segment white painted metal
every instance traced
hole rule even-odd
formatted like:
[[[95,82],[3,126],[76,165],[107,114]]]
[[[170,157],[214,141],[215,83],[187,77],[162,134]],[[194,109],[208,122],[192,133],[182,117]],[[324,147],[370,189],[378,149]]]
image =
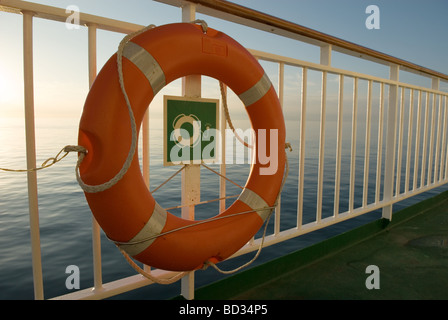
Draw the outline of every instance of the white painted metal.
[[[342,138],[343,116],[343,108],[344,102],[343,98],[344,86],[344,76],[340,74],[339,79],[339,87],[338,108],[337,131],[336,154],[335,184],[334,205],[334,216],[337,216],[339,213],[339,208],[340,186],[341,169],[342,147]]]
[[[358,77],[354,78],[353,93],[353,107],[352,111],[351,146],[351,152],[350,171],[350,175],[349,198],[349,212],[353,211],[354,207],[354,201],[355,181],[356,159],[356,152],[357,130],[358,103]]]
[[[446,95],[444,100],[445,102],[445,108],[444,131],[444,135],[443,142],[444,140],[443,146],[446,150],[446,152],[441,153],[444,155],[445,159],[445,164],[444,162],[445,168],[444,179],[446,180],[448,177],[448,148],[447,144],[448,138],[448,98]]]
[[[420,140],[421,123],[422,103],[422,92],[420,89],[418,92],[417,113],[417,118],[416,141],[414,155],[414,167],[413,186],[413,190],[417,189],[418,172],[419,166],[419,162]]]
[[[406,167],[405,188],[404,192],[407,193],[410,189],[410,166],[411,162],[412,144],[413,129],[414,111],[414,89],[410,89],[409,106],[409,114],[408,127],[407,148]]]
[[[384,188],[384,194],[383,198],[385,202],[389,202],[393,197],[393,186],[395,175],[395,165],[396,143],[396,132],[398,93],[398,84],[389,86],[389,98],[387,119],[387,123],[385,159]],[[390,79],[399,82],[399,65],[390,65]],[[384,207],[382,213],[382,217],[391,220],[392,218],[392,204],[391,204]]]
[[[447,129],[448,121],[448,112],[447,97],[445,97],[444,100],[444,114],[442,140],[441,158],[440,165],[440,169],[439,180],[442,180],[447,178],[448,161],[446,165],[445,163],[445,159],[448,160],[448,154],[446,154],[445,150],[447,150],[447,143],[448,127]],[[445,167],[445,173],[443,169],[443,168]]]
[[[381,179],[382,175],[382,161],[383,139],[383,128],[384,94],[384,83],[380,83],[380,96],[379,111],[378,132],[377,155],[376,178],[375,201],[375,202],[379,202],[380,198]]]
[[[370,79],[368,82],[367,104],[366,117],[366,125],[365,142],[364,165],[364,171],[363,182],[364,180],[363,189],[363,201],[362,199],[363,206],[367,206],[368,198],[368,188],[369,174],[370,152],[370,146],[371,122],[372,88],[372,82]]]
[[[150,139],[149,135],[150,125],[149,108],[145,113],[142,123],[142,175],[146,185],[149,190],[150,188]],[[150,266],[144,264],[144,271],[149,273],[151,270]]]
[[[446,95],[445,97],[445,136],[447,136],[448,134],[448,98]],[[445,174],[444,178],[445,180],[448,179],[448,147],[445,142],[444,147],[445,149],[446,147],[446,155],[444,152],[446,161],[445,164]]]
[[[38,18],[46,19],[65,23],[67,19],[66,9],[53,7],[32,2],[17,0],[0,0],[0,5],[11,8],[17,9],[18,12],[22,11],[33,12],[34,16]],[[144,26],[103,17],[84,13],[80,13],[79,20],[79,24],[83,26],[94,24],[100,29],[113,32],[124,33],[132,33],[144,27]]]
[[[278,96],[280,104],[283,110],[284,100],[284,63],[280,62],[278,65]],[[278,203],[274,210],[274,234],[278,234],[280,231],[280,227],[281,205],[281,195],[279,195],[278,202]]]
[[[319,223],[322,217],[322,204],[323,190],[324,168],[324,161],[326,122],[326,115],[327,93],[327,71],[323,71],[322,74],[321,101],[321,111],[320,126],[319,149],[319,158],[318,173],[317,196],[316,223]],[[320,60],[321,64],[329,66],[331,63],[331,57],[332,45],[325,45],[320,48]]]
[[[323,188],[324,170],[324,166],[325,136],[326,114],[326,103],[327,81],[327,71],[322,72],[321,106],[320,129],[319,147],[318,166],[318,173],[317,196],[316,223],[319,223],[322,217],[322,208]]]
[[[397,195],[400,193],[402,170],[401,171],[402,166],[403,142],[404,118],[403,120],[404,114],[404,107],[405,93],[405,89],[401,87],[400,113],[399,111],[400,117],[399,127],[398,138],[398,145],[397,166],[396,175],[397,175],[396,179],[395,190],[396,190],[395,195]]]
[[[363,80],[370,80],[376,83],[383,83],[386,85],[396,85],[410,89],[421,90],[426,92],[438,94],[440,93],[446,95],[447,93],[442,91],[442,92],[429,88],[398,81],[398,80],[389,79],[356,72],[342,69],[322,64],[315,63],[302,60],[298,59],[270,53],[265,52],[258,50],[252,49],[248,49],[255,57],[261,60],[269,61],[278,63],[283,61],[285,65],[291,66],[302,67],[306,67],[310,70],[321,71],[326,71],[330,74],[333,74],[337,75],[341,74],[345,76],[353,78],[357,77]]]
[[[390,79],[382,78],[356,72],[331,67],[331,51],[340,49],[324,43],[310,42],[320,46],[320,63],[318,64],[255,50],[249,50],[258,59],[277,63],[279,67],[278,93],[282,106],[284,102],[285,78],[284,69],[286,65],[302,71],[300,120],[297,223],[296,227],[281,231],[281,206],[276,207],[274,232],[264,239],[264,247],[287,240],[381,208],[385,218],[392,219],[392,204],[424,192],[448,182],[448,93],[440,90],[440,78],[433,77],[431,89],[400,82],[399,71],[403,69],[398,65],[390,66]],[[322,73],[321,109],[316,220],[303,225],[303,198],[305,167],[305,137],[307,121],[306,116],[307,110],[308,70],[314,70]],[[23,12],[24,30],[24,52],[25,116],[27,140],[27,168],[35,167],[35,155],[32,47],[32,25],[33,17],[65,22],[66,10],[17,0],[0,0],[0,4]],[[328,74],[338,75],[339,82],[336,156],[334,160],[336,165],[334,207],[332,216],[322,217],[323,179],[324,160],[326,121],[327,80]],[[101,255],[98,224],[93,220],[92,227],[94,267],[94,283],[92,288],[59,297],[61,299],[101,299],[152,284],[150,280],[138,275],[102,284]],[[349,198],[348,211],[339,212],[339,197],[341,185],[341,159],[344,89],[344,79],[353,79],[353,96]],[[37,199],[37,179],[35,173],[28,173],[28,181],[31,237],[35,299],[43,299],[42,267],[40,259],[39,214]],[[358,122],[359,80],[366,81],[368,85],[364,149],[364,179],[362,189],[363,198],[361,207],[354,207],[356,153]],[[81,13],[81,24],[88,26],[89,56],[89,83],[92,84],[96,74],[96,31],[100,29],[116,32],[127,33],[139,30],[142,26]],[[189,166],[182,174],[182,203],[187,205],[181,210],[184,218],[194,219],[194,204],[200,202],[200,166]],[[376,181],[368,183],[370,153],[372,112],[379,112]],[[146,115],[143,125],[143,176],[149,188],[149,120]],[[201,96],[201,76],[190,76],[183,79],[183,94],[187,96]],[[194,299],[194,275],[192,271],[182,282],[181,294],[188,299]],[[198,7],[182,0],[182,21],[194,21]],[[234,257],[257,250],[262,239],[258,238],[251,241],[233,256]],[[380,102],[377,110],[372,104],[374,83],[380,86]],[[406,154],[404,190],[401,187],[401,163],[404,151]],[[170,277],[173,273],[157,269],[150,272],[155,276]],[[368,203],[368,190],[372,183],[375,190],[375,202]],[[240,23],[239,19],[235,19],[224,13],[212,12],[216,16]],[[384,98],[388,98],[387,123],[383,120]],[[225,179],[220,180],[220,197],[226,196]],[[384,180],[381,184],[383,167],[382,156],[385,139]],[[265,30],[268,26],[246,22],[250,26]],[[226,128],[225,118],[221,110],[221,128]],[[225,174],[226,168],[224,160],[220,167],[221,174]],[[405,104],[405,91],[409,91],[409,104]],[[220,211],[225,210],[225,200],[220,201]],[[414,93],[418,94],[416,111],[414,105]],[[402,150],[405,136],[407,137],[406,150]],[[423,94],[426,98],[423,121]],[[407,120],[407,133],[403,132],[405,119]],[[223,144],[221,157],[225,157],[225,145]],[[411,174],[411,159],[414,158],[414,168]],[[384,137],[382,133],[384,124],[387,131]],[[399,92],[401,89],[401,100],[398,106]],[[399,160],[395,169],[395,155]],[[380,198],[381,187],[385,194]],[[294,38],[304,40],[304,36]],[[175,0],[163,0],[171,3]],[[385,88],[389,88],[387,96]]]
[[[298,197],[297,220],[297,227],[299,230],[302,226],[303,216],[303,191],[304,187],[305,165],[305,148],[306,126],[307,95],[307,86],[308,80],[307,73],[308,75],[308,70],[305,66],[302,70],[302,76],[301,99],[300,122],[300,134],[299,141],[300,145],[299,154],[299,161],[298,184]]]
[[[97,300],[104,299],[115,296],[119,294],[141,288],[155,283],[154,282],[139,274],[103,284],[101,288],[97,289],[88,288],[64,295],[52,298],[52,300]],[[151,275],[160,279],[169,279],[178,274],[178,272],[172,272],[156,269],[151,272]]]
[[[257,22],[252,19],[235,15],[222,11],[217,10],[203,5],[197,5],[197,12],[209,16],[243,25],[255,29],[265,31],[270,34],[276,35],[312,45],[320,47],[328,45],[325,41],[320,40],[300,34],[285,30],[281,28],[275,27],[268,23]],[[380,58],[374,57],[368,54],[345,48],[339,43],[339,45],[332,45],[332,50],[339,53],[383,65],[389,66],[390,62]],[[182,7],[189,3],[188,0],[154,0],[156,1],[181,8]],[[406,66],[401,69],[403,70],[418,75],[427,75],[419,69]]]
[[[194,164],[186,166],[182,173],[182,196],[181,200],[183,205],[189,204],[189,206],[183,207],[181,216],[185,219],[194,220],[194,212],[195,208],[194,204],[200,202],[200,165]],[[182,96],[195,98],[201,96],[201,75],[193,75],[182,78]],[[181,293],[186,299],[190,300],[194,299],[194,270],[181,279]],[[182,9],[182,22],[193,22],[196,18],[196,6],[193,4],[186,4]]]
[[[25,118],[26,146],[27,168],[31,169],[36,167],[35,125],[34,118],[34,102],[33,57],[33,13],[28,11],[23,11],[23,50],[24,72],[24,96]],[[41,258],[39,220],[38,193],[37,175],[35,171],[27,171],[28,187],[29,215],[30,221],[30,231],[32,251],[33,278],[34,282],[34,291],[35,299],[39,300],[44,298],[43,289],[42,266]]]
[[[428,162],[427,167],[428,165],[427,174],[427,184],[431,184],[431,180],[433,175],[432,172],[433,149],[433,145],[435,122],[435,107],[436,95],[433,94],[432,96],[431,111],[431,115],[430,119],[428,116],[429,136],[429,143],[428,150],[429,148]]]
[[[426,93],[425,113],[424,122],[423,136],[422,157],[421,176],[420,181],[420,187],[423,187],[425,184],[426,171],[427,149],[428,132],[429,120],[430,98],[430,94]]]
[[[221,175],[219,181],[219,196],[222,200],[219,201],[219,208],[220,212],[225,211],[226,207],[226,200],[224,199],[226,196],[226,181],[223,176],[226,176],[226,166],[225,162],[226,156],[225,148],[226,142],[226,134],[225,134],[227,126],[226,116],[225,111],[225,107],[223,101],[221,101],[220,116],[220,123],[221,147],[220,145],[221,155],[220,173]],[[223,90],[223,94],[227,102],[227,86],[224,85]]]
[[[92,215],[92,243],[94,278],[94,290],[97,291],[102,289],[102,274],[101,251],[100,227],[95,218]],[[97,74],[97,26],[94,24],[90,24],[88,27],[88,57],[89,79],[89,87],[92,86]]]
[[[427,183],[430,184],[432,183],[432,178],[436,176],[436,172],[432,172],[437,169],[435,165],[433,168],[434,146],[434,137],[436,126],[436,116],[435,118],[436,112],[436,100],[440,97],[434,94],[433,93],[431,118],[430,137],[430,144],[429,148],[430,148],[428,167],[428,172]],[[438,91],[440,82],[438,78],[433,77],[432,80],[432,88]],[[437,146],[434,147],[437,149]]]
[[[440,151],[441,147],[440,142],[442,131],[442,98],[443,97],[439,96],[438,112],[437,117],[437,133],[435,149],[434,172],[434,182],[435,182],[440,178],[439,176],[440,156]]]

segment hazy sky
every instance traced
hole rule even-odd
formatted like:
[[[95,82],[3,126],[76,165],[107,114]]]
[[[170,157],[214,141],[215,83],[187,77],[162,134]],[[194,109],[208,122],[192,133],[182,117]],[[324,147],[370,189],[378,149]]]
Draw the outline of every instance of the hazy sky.
[[[446,57],[448,50],[448,21],[446,17],[448,10],[448,1],[444,0],[380,0],[376,1],[352,0],[235,0],[234,2],[376,50],[448,74],[448,63]],[[83,27],[77,30],[68,30],[65,24],[34,18],[34,67],[36,116],[79,116],[88,90],[87,59],[87,30]],[[0,12],[0,116],[23,116],[22,19],[20,15]],[[153,24],[158,25],[180,21],[181,13],[180,9],[149,0],[120,1],[116,0],[41,0],[32,2],[64,8],[74,4],[83,12],[144,25]],[[197,16],[206,20],[210,27],[226,32],[247,47],[276,53],[314,62],[319,62],[319,52],[318,48],[298,44],[290,40],[255,31],[208,17]],[[123,35],[98,31],[98,70],[115,51]],[[371,13],[366,13],[366,8],[373,4],[379,8],[379,29],[367,29],[365,23]],[[332,63],[357,69],[358,65],[353,65],[334,54]],[[377,67],[381,76],[387,77],[387,68]]]

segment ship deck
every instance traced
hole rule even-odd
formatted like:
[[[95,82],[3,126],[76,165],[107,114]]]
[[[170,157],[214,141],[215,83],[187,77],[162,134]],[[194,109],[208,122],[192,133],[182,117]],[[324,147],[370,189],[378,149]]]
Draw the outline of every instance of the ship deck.
[[[383,300],[396,299],[448,299],[448,192],[444,192],[436,196],[395,213],[391,222],[381,219],[288,255],[245,271],[197,290],[194,295],[196,300],[218,299],[253,300],[345,299],[379,299]],[[370,265],[378,266],[377,271],[365,272]],[[366,282],[380,286],[378,288],[367,289]]]

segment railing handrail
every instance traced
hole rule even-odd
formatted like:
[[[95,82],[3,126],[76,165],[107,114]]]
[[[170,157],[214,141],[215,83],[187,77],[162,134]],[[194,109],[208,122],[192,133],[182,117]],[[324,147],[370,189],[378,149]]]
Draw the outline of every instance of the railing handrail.
[[[221,17],[223,13],[234,17],[231,21],[237,22],[241,23],[241,19],[265,26],[260,28],[273,33],[288,36],[285,32],[301,37],[308,39],[307,42],[319,45],[327,45],[329,44],[333,46],[333,50],[369,59],[382,64],[386,63],[400,65],[401,69],[416,73],[423,73],[429,76],[439,78],[448,81],[448,75],[416,64],[348,41],[303,26],[274,16],[227,1],[221,0],[154,0],[160,2],[180,6],[184,3],[190,2],[196,4],[196,11],[202,13],[212,16],[216,16],[216,12],[219,12]],[[236,21],[235,18],[240,18]]]
[[[333,50],[373,60],[378,63],[388,63],[400,65],[401,69],[417,73],[422,73],[432,77],[437,77],[448,82],[448,75],[416,64],[339,38],[315,30],[277,17],[227,1],[221,0],[154,0],[160,2],[180,6],[185,3],[191,2],[197,4],[196,11],[202,13],[212,16],[216,16],[216,12],[224,13],[237,18],[247,20],[265,26],[260,28],[284,36],[288,36],[285,32],[300,37],[302,41],[319,45],[333,45]],[[21,11],[31,11],[37,16],[41,18],[59,21],[65,21],[67,17],[66,10],[45,5],[19,0],[0,0],[0,6],[4,6],[10,8],[17,8],[18,14]],[[94,24],[100,29],[123,33],[130,33],[144,27],[140,25],[83,13],[80,13],[80,25],[90,25]]]
[[[19,14],[23,12],[31,12],[35,17],[62,22],[65,22],[67,18],[67,13],[65,9],[40,4],[21,0],[0,0],[0,11],[5,11]],[[79,12],[79,24],[87,26],[93,25],[98,29],[121,33],[132,33],[144,27],[144,26],[137,24],[121,21],[90,14]]]

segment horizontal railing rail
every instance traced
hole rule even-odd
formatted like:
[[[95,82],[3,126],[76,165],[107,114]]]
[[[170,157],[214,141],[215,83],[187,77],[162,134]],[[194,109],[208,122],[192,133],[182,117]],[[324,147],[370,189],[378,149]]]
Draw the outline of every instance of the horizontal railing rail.
[[[257,59],[276,68],[270,77],[278,79],[275,86],[285,113],[291,113],[299,119],[294,124],[299,130],[294,142],[297,157],[292,157],[291,179],[297,179],[297,193],[293,196],[296,209],[294,226],[282,226],[282,200],[275,211],[273,229],[264,237],[254,238],[231,258],[257,250],[261,242],[266,247],[381,209],[383,218],[392,219],[392,208],[395,203],[448,183],[448,92],[441,90],[440,82],[448,80],[447,75],[408,62],[229,2],[217,0],[157,0],[172,5],[182,7],[183,21],[193,21],[197,12],[315,45],[320,48],[320,64],[256,50],[249,50]],[[66,22],[67,12],[63,9],[17,0],[0,0],[0,10],[23,14],[24,54],[25,113],[28,168],[36,167],[34,124],[32,32],[33,17]],[[102,299],[155,283],[139,274],[103,284],[99,225],[92,221],[94,280],[92,287],[54,298],[59,299]],[[96,34],[99,29],[126,34],[139,30],[144,26],[87,14],[80,13],[80,24],[88,28],[89,80],[91,85],[96,77]],[[43,299],[43,285],[40,255],[39,212],[37,201],[37,175],[31,171],[28,175],[30,220],[35,298]],[[334,51],[390,66],[390,78],[385,78],[333,67],[330,59]],[[310,164],[309,134],[310,126],[307,116],[311,108],[319,111],[318,135],[314,152],[317,160]],[[148,116],[143,125],[143,175],[149,186]],[[400,71],[409,71],[431,80],[429,88],[400,81]],[[305,180],[315,176],[315,208],[304,208]],[[332,169],[333,201],[324,208],[323,198],[327,187],[324,182],[327,168]],[[182,280],[182,294],[189,299],[194,298],[194,272]],[[293,90],[299,98],[286,101],[290,93],[286,87],[286,72],[293,73],[298,83]],[[202,82],[196,76],[185,80],[184,93],[192,90],[200,94],[196,86]],[[317,102],[311,99],[311,77],[318,76],[320,83]],[[176,273],[160,270],[152,270],[146,266],[145,270],[155,277],[170,278]],[[225,180],[220,178],[220,197],[226,197]],[[334,131],[334,145],[329,143],[325,133]],[[345,209],[341,209],[342,193],[346,194]],[[226,173],[225,161],[220,167],[221,175]],[[225,118],[221,116],[221,126],[225,127]],[[344,141],[350,144],[343,152]],[[328,147],[335,151],[328,156]],[[225,208],[225,202],[221,201],[220,209]],[[347,172],[347,178],[342,175],[345,167]],[[361,172],[356,171],[362,161]],[[330,100],[330,88],[333,95]],[[329,118],[330,111],[334,118]],[[369,173],[374,170],[374,177]]]
[[[2,11],[20,14],[24,12],[28,12],[32,13],[34,17],[44,19],[55,21],[63,22],[63,23],[67,22],[68,15],[65,9],[49,6],[31,2],[16,0],[1,0],[0,4]],[[114,32],[125,33],[125,34],[134,32],[144,27],[144,26],[136,24],[103,17],[79,12],[79,25],[86,26],[94,26],[98,29]]]
[[[448,75],[442,73],[378,51],[314,30],[280,18],[239,5],[228,1],[220,0],[155,0],[157,1],[180,7],[184,6],[189,3],[196,3],[196,12],[242,24],[282,36],[289,37],[297,40],[315,45],[322,46],[332,45],[334,51],[336,51],[383,64],[395,64],[400,65],[403,70],[426,74],[424,75],[437,77],[444,80],[448,80]]]
[[[398,110],[400,117],[396,124],[399,143],[395,146],[398,151],[396,175],[394,180],[396,187],[393,196],[388,200],[380,199],[381,175],[381,162],[383,143],[379,138],[377,153],[377,176],[373,187],[376,193],[374,202],[367,204],[368,175],[366,171],[369,166],[368,162],[364,163],[363,205],[355,209],[353,205],[353,195],[355,187],[354,179],[355,163],[351,161],[350,193],[351,197],[349,210],[340,213],[337,208],[340,199],[335,199],[334,214],[329,217],[308,223],[302,225],[303,209],[299,206],[303,197],[303,181],[301,181],[298,193],[299,203],[297,227],[270,235],[263,240],[266,246],[280,242],[375,210],[381,209],[403,200],[447,183],[448,165],[448,155],[446,151],[447,127],[448,116],[447,111],[448,93],[437,89],[431,89],[402,82],[354,72],[332,67],[268,53],[255,50],[250,50],[252,54],[260,60],[272,62],[277,64],[281,77],[285,64],[301,69],[303,78],[301,92],[302,100],[301,119],[306,119],[305,112],[307,84],[306,75],[308,70],[337,75],[339,88],[338,106],[341,106],[344,93],[341,83],[345,78],[351,78],[353,82],[352,96],[357,97],[359,93],[358,82],[363,80],[367,82],[370,91],[374,82],[381,86],[382,93],[385,86],[397,86],[400,94]],[[414,95],[418,95],[419,99],[417,106],[419,113],[424,107],[426,114],[424,120],[425,132],[422,140],[427,143],[422,149],[423,159],[435,157],[435,164],[431,167],[425,168],[425,160],[419,170],[418,164],[410,170],[411,157],[418,159],[419,145],[420,141],[416,139],[414,149],[412,145],[413,131],[421,131],[422,123],[413,119],[412,103]],[[356,154],[356,135],[357,123],[356,116],[351,119],[352,154]],[[250,243],[235,255],[240,255],[254,250],[262,240]],[[337,114],[338,130],[337,142],[341,143],[342,111],[340,107]],[[301,130],[300,158],[299,163],[305,163],[304,139],[304,130]],[[341,172],[340,157],[340,144],[338,150],[336,176],[340,177]],[[354,97],[352,107],[355,115],[358,104]],[[302,167],[298,178],[302,180],[306,172]],[[367,132],[365,144],[369,145],[371,137]],[[408,119],[405,119],[405,106],[409,109]],[[370,92],[368,103],[371,110],[372,97]],[[366,147],[365,159],[368,159],[370,150]],[[403,172],[405,176],[405,186],[401,187]],[[384,110],[384,97],[382,97],[380,108]],[[403,154],[407,159],[402,167]],[[409,101],[405,102],[405,94],[410,97]],[[403,143],[407,141],[406,150],[403,150]],[[421,95],[425,95],[425,102],[421,101]],[[370,115],[366,122],[373,121]],[[334,188],[339,189],[339,180]],[[301,122],[301,127],[305,128],[305,122]],[[433,110],[430,117],[428,117],[429,110]],[[385,124],[381,120],[380,127]],[[323,126],[321,134],[325,131]],[[417,133],[417,138],[422,135]],[[338,190],[335,197],[339,196]],[[383,133],[377,133],[381,137]]]

